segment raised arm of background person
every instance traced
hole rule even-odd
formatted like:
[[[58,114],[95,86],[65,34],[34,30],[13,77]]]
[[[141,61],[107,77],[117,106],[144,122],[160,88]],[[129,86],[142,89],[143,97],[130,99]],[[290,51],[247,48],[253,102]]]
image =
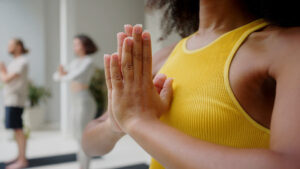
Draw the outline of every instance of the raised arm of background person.
[[[19,66],[20,67],[13,72],[9,73],[8,73],[4,64],[2,63],[0,63],[1,64],[0,67],[1,67],[0,70],[0,78],[2,82],[7,83],[8,83],[15,79],[19,77],[21,72],[24,71],[25,67],[26,69],[27,64],[23,64]]]
[[[59,71],[55,72],[53,75],[53,79],[56,81],[62,81],[64,82],[73,80],[78,77],[85,73],[92,64],[92,60],[88,59],[90,60],[86,60],[79,66],[77,66],[76,62],[79,60],[73,60],[69,66],[68,65],[67,72],[62,76]],[[88,57],[87,55],[86,57]]]
[[[5,82],[3,83],[8,83],[13,80],[19,77],[19,74],[14,73],[12,74],[2,73],[1,71],[0,75],[1,81]]]

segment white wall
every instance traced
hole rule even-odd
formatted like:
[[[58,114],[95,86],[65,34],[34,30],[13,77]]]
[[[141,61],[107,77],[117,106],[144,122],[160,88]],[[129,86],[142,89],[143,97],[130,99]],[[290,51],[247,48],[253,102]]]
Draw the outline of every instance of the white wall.
[[[116,35],[118,32],[123,31],[124,24],[144,24],[144,2],[141,0],[78,0],[76,7],[76,33],[85,33],[89,35],[96,41],[100,48],[100,52],[95,56],[96,62],[99,66],[103,67],[103,54],[116,52],[116,48],[117,44]]]
[[[30,71],[30,78],[35,82],[41,84],[45,83],[45,72],[44,68],[45,64],[45,46],[44,39],[45,41],[44,30],[44,6],[43,1],[39,0],[29,0],[32,3],[28,3],[28,0],[26,1],[1,0],[0,11],[0,21],[1,19],[0,35],[1,39],[0,44],[0,52],[1,60],[3,59],[7,64],[10,60],[10,56],[7,52],[7,44],[10,39],[14,37],[18,37],[24,40],[25,44],[30,50],[28,57],[30,61],[30,66],[31,70],[40,70],[38,71]]]
[[[145,29],[146,29],[152,34],[153,44],[153,51],[155,52],[164,47],[173,44],[181,39],[176,33],[172,33],[168,38],[162,41],[157,41],[162,33],[160,25],[161,21],[162,13],[161,11],[145,12],[145,6],[146,0],[81,0],[77,0],[76,7],[76,15],[75,13],[76,24],[75,33],[86,33],[95,39],[95,40],[102,50],[96,55],[96,60],[102,67],[103,63],[102,58],[104,53],[112,53],[116,51],[116,33],[123,30],[123,24],[143,24]]]

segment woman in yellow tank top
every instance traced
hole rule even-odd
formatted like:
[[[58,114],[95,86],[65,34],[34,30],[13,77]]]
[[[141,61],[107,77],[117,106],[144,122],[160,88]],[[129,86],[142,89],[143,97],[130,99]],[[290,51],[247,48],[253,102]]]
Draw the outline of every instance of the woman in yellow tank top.
[[[167,75],[167,79],[160,75],[152,82],[151,58],[152,60],[150,34],[143,31],[139,24],[133,27],[132,38],[125,36],[119,39],[123,44],[117,54],[105,55],[105,62],[107,81],[111,100],[108,115],[110,125],[114,126],[114,132],[127,133],[153,157],[150,167],[152,169],[291,169],[300,169],[300,137],[299,133],[300,123],[300,107],[298,103],[300,99],[300,78],[299,73],[300,51],[297,47],[300,41],[300,28],[284,28],[273,26],[272,22],[288,26],[299,25],[292,19],[283,21],[276,17],[272,16],[272,10],[267,10],[271,16],[264,19],[259,19],[245,8],[245,4],[241,1],[231,0],[160,1],[150,0],[148,4],[162,8],[167,7],[166,17],[171,20],[167,21],[167,32],[171,25],[184,36],[193,31],[198,31],[180,41],[173,50],[158,73]],[[124,134],[120,134],[111,141],[115,142]],[[194,13],[199,13],[197,18]]]

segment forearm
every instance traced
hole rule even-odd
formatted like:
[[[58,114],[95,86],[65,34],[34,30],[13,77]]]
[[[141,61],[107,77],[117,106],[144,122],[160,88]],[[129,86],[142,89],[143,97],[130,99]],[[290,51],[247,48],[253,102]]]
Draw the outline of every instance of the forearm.
[[[12,80],[18,76],[16,74],[10,75],[4,72],[1,72],[0,75],[1,81],[5,83],[8,83]]]
[[[199,168],[208,169],[284,169],[299,169],[299,162],[290,158],[285,155],[270,150],[258,149],[237,149],[218,145],[206,142],[200,140],[186,135],[171,127],[164,124],[157,120],[158,121],[139,121],[132,123],[134,127],[129,127],[126,132],[151,155],[163,165],[166,169],[180,169],[184,168],[191,169],[201,169]]]
[[[2,72],[0,72],[0,80],[3,82],[5,82],[5,74]]]
[[[113,148],[117,142],[124,134],[117,133],[113,131],[112,132],[111,125],[108,119],[102,120],[104,121],[99,122],[99,120],[95,120],[91,122],[90,123],[86,128],[83,135],[82,144],[84,151],[90,156],[95,156],[104,155],[110,152]]]
[[[63,74],[61,74],[61,73],[57,71],[57,73],[56,71],[53,75],[53,80],[57,82],[66,82],[70,79],[66,78],[67,73]]]

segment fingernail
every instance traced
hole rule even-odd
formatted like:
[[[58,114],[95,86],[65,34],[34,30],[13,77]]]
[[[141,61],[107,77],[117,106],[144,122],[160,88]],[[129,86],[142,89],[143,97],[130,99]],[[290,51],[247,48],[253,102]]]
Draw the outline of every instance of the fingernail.
[[[127,43],[133,43],[133,37],[126,37],[125,42]],[[131,44],[129,44],[129,45],[130,45]]]
[[[112,55],[114,61],[118,61],[118,55],[116,53]]]
[[[134,32],[137,34],[141,34],[142,32],[142,26],[138,25],[137,24],[134,28]]]
[[[136,24],[136,26],[143,28],[143,25],[141,24]]]
[[[117,35],[118,39],[122,34],[123,32],[118,32]]]
[[[148,32],[144,32],[143,37],[144,40],[149,40],[150,38],[150,33]]]
[[[131,25],[129,24],[125,24],[124,27],[125,29],[129,27],[131,27]]]
[[[132,38],[130,38],[126,39],[127,46],[128,45],[132,45],[133,43],[133,42]]]

